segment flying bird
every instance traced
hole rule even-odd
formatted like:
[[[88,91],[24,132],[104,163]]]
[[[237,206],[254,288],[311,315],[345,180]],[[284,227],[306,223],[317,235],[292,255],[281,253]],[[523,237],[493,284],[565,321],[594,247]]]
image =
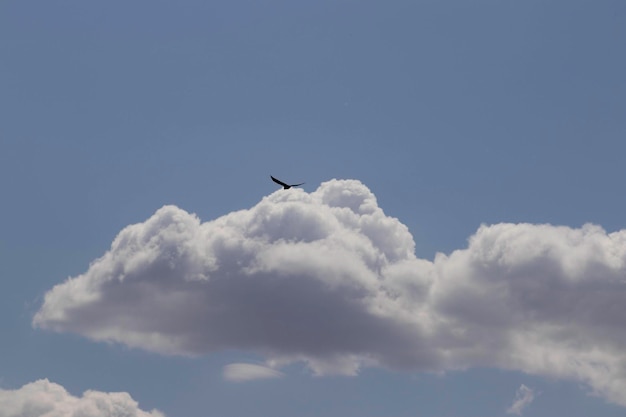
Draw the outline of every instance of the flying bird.
[[[306,183],[292,184],[290,185],[283,182],[279,180],[272,176],[270,176],[272,180],[276,183],[280,185],[285,189],[290,189],[288,188],[299,186],[304,184]]]

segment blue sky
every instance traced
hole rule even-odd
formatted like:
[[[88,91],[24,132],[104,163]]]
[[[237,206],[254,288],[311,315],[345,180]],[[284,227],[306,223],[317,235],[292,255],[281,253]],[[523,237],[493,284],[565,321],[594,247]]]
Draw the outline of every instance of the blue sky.
[[[143,224],[164,205],[174,205],[207,223],[240,210],[251,210],[263,201],[280,206],[287,191],[304,203],[322,184],[357,193],[371,192],[384,215],[407,227],[414,241],[414,257],[434,262],[436,254],[465,249],[482,224],[562,225],[577,231],[590,222],[610,233],[625,231],[626,125],[625,5],[620,1],[394,1],[240,2],[160,1],[56,2],[4,0],[0,5],[0,183],[3,199],[0,221],[0,389],[17,398],[21,386],[46,378],[79,398],[84,391],[127,392],[142,410],[158,409],[168,417],[293,415],[469,417],[506,415],[523,383],[535,396],[521,412],[526,416],[619,416],[625,412],[606,392],[590,395],[592,388],[566,369],[547,376],[529,365],[461,359],[465,371],[447,362],[432,373],[412,363],[393,368],[383,346],[368,353],[381,356],[380,363],[362,366],[355,376],[315,374],[304,359],[274,367],[266,360],[286,358],[279,341],[268,341],[279,356],[245,345],[206,349],[196,357],[169,355],[115,333],[110,344],[98,340],[94,322],[67,322],[56,332],[32,323],[54,285],[92,270],[89,266],[108,252],[116,236],[130,224]],[[276,378],[233,383],[222,374],[229,364],[257,364],[282,374]],[[589,303],[587,329],[607,325],[616,336],[625,332],[623,308],[602,315],[603,303]],[[609,337],[601,353],[620,365],[624,381],[626,343]],[[626,276],[625,242],[614,238],[612,249],[619,262],[610,278],[622,283]],[[548,298],[554,289],[539,267],[528,276]],[[295,182],[307,181],[302,190],[277,191],[268,175]],[[604,271],[580,277],[604,285]],[[614,301],[626,301],[626,291],[611,286]],[[472,302],[491,304],[493,298]],[[563,259],[578,256],[565,251]]]

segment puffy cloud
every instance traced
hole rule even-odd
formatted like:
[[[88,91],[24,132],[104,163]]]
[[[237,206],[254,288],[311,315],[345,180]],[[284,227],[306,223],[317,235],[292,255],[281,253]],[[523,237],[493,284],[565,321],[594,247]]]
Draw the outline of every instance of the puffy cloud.
[[[610,233],[595,225],[572,228],[552,225],[510,224],[482,225],[470,239],[467,248],[436,256],[433,261],[415,258],[413,237],[401,222],[384,214],[370,190],[356,180],[331,180],[309,194],[301,190],[277,191],[250,209],[238,211],[207,222],[174,206],[163,207],[145,222],[123,228],[106,254],[93,262],[85,273],[51,288],[33,322],[37,327],[79,333],[94,340],[111,341],[166,354],[194,355],[232,348],[254,351],[265,356],[273,368],[292,361],[303,361],[317,374],[356,374],[361,366],[383,366],[396,369],[441,371],[479,366],[495,367],[581,381],[609,400],[626,406],[622,393],[626,387],[626,230]]]
[[[86,391],[80,398],[72,396],[60,385],[43,379],[25,385],[18,390],[6,390],[0,389],[0,417],[97,417],[166,417],[161,413],[155,410],[148,412],[139,409],[137,402],[133,400],[129,394],[124,392],[110,393],[95,391]]]
[[[223,375],[226,380],[233,382],[242,382],[260,379],[266,379],[279,378],[285,376],[281,372],[269,367],[255,364],[241,363],[233,363],[224,367],[223,371]]]
[[[522,384],[516,392],[515,397],[511,406],[507,409],[507,413],[512,414],[522,415],[524,409],[528,406],[534,401],[535,395],[534,390]]]

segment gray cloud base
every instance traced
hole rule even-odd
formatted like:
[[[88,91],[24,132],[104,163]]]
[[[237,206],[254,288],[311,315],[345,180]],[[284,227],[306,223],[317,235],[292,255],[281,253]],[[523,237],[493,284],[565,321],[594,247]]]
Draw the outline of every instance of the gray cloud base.
[[[413,238],[404,224],[384,214],[370,190],[356,180],[331,180],[309,194],[301,190],[280,190],[262,199],[256,206],[206,222],[174,206],[164,206],[145,222],[123,228],[105,255],[94,261],[85,274],[69,279],[50,290],[33,322],[36,326],[57,331],[80,333],[94,340],[116,342],[165,354],[197,355],[229,348],[245,349],[263,354],[273,366],[302,360],[317,374],[356,374],[362,365],[426,371],[440,371],[479,366],[495,367],[577,380],[588,384],[593,392],[626,407],[626,335],[626,230],[609,234],[594,224],[576,228],[526,224],[482,225],[470,239],[467,247],[447,255],[438,254],[433,261],[415,258]]]

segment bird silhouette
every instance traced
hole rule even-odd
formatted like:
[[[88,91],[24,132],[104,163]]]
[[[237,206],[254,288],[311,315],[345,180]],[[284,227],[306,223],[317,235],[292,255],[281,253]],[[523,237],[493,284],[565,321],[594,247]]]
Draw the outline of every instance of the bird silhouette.
[[[292,184],[290,185],[283,182],[279,180],[272,176],[270,176],[272,180],[276,183],[280,185],[285,189],[290,189],[288,188],[299,186],[304,184],[306,183]]]

